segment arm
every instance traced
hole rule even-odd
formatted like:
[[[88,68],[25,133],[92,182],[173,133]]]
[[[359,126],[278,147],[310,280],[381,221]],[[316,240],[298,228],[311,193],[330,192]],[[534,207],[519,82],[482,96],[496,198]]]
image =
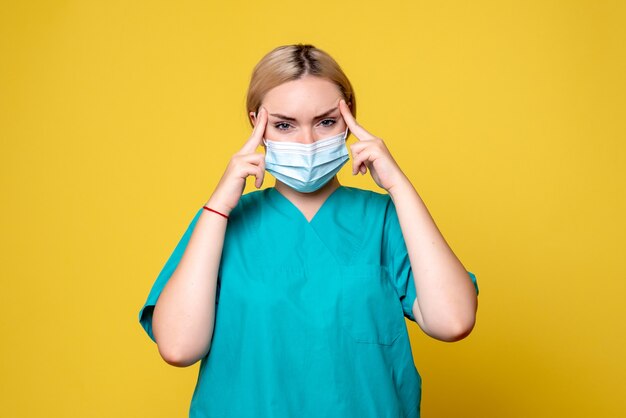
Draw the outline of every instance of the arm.
[[[423,331],[432,337],[444,341],[452,342],[465,338],[474,327],[478,302],[475,288],[466,270],[450,248],[430,215],[424,203],[408,179],[403,175],[388,191],[394,203],[408,252],[415,283],[417,296],[413,306],[413,313],[417,322]]]
[[[176,269],[163,289],[154,309],[152,323],[154,336],[163,359],[171,365],[185,367],[195,363],[209,352],[215,318],[215,304],[217,281],[228,220],[218,214],[203,210],[197,222],[186,248]],[[267,110],[261,109],[258,116],[254,120],[254,129],[250,137],[239,151],[234,154],[216,188],[207,203],[208,207],[228,215],[238,203],[244,190],[247,176],[256,176],[255,186],[261,188],[264,177],[264,154],[255,152],[256,148],[261,144],[267,121]]]
[[[420,197],[389,152],[383,140],[371,134],[355,120],[346,101],[341,99],[339,105],[344,120],[350,129],[357,137],[358,141],[351,145],[353,174],[365,174],[368,170],[377,185],[387,191],[394,203],[405,242],[414,278],[417,296],[413,308],[413,314],[423,331],[434,338],[449,342],[462,339],[470,333],[474,326],[477,307],[477,297],[473,283],[469,277],[468,273],[449,247],[439,231]]]
[[[208,353],[214,326],[216,289],[219,265],[223,246],[227,220],[220,215],[203,210],[199,218],[178,266],[165,286],[155,306],[153,316],[153,332],[161,356],[169,364],[180,367],[192,365]],[[215,207],[210,200],[207,206]]]

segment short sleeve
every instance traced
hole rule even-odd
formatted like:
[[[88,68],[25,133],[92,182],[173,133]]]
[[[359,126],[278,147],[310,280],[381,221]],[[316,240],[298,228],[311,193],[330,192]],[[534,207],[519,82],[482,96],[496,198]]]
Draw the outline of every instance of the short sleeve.
[[[410,261],[394,203],[389,196],[386,208],[384,225],[382,251],[383,251],[382,262],[388,269],[393,284],[399,297],[405,316],[411,320],[416,322],[412,309],[416,296],[416,291],[413,273],[411,268]],[[468,274],[474,286],[478,296],[479,290],[476,277],[473,273],[468,271]]]
[[[156,279],[153,285],[145,303],[139,313],[139,322],[151,339],[156,343],[152,329],[152,321],[153,311],[156,304],[157,300],[166,284],[176,269],[184,253],[198,219],[203,209],[201,207],[197,212],[192,220],[172,253]]]

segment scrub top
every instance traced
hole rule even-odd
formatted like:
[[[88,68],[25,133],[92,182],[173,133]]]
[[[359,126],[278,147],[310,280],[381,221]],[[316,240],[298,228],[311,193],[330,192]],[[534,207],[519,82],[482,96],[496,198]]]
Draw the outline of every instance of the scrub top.
[[[202,358],[189,412],[191,418],[282,418],[293,417],[416,418],[420,416],[421,378],[414,364],[405,318],[415,322],[412,309],[416,294],[413,275],[394,204],[389,195],[341,185],[330,195],[310,222],[293,203],[273,187],[244,194],[228,219],[218,276],[214,331],[208,355]],[[140,323],[152,340],[152,313],[159,295],[181,259],[202,209],[200,207],[157,278],[139,315]],[[477,293],[476,275],[468,271]]]

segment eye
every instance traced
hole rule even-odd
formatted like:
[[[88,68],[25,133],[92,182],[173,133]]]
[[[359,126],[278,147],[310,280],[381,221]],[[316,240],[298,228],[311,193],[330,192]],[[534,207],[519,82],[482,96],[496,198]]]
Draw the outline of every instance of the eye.
[[[283,122],[279,122],[279,123],[274,124],[274,127],[279,130],[286,130],[291,126],[287,123]]]
[[[320,122],[323,125],[321,126],[328,127],[329,127],[335,124],[336,122],[336,120],[334,119],[326,119]]]

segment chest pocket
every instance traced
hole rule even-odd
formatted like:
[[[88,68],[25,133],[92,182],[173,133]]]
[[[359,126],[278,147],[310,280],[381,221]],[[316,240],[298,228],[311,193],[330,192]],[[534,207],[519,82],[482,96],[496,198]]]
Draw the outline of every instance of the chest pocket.
[[[379,265],[358,265],[346,268],[341,277],[340,302],[339,316],[343,330],[357,343],[363,343],[385,345],[392,345],[406,330],[402,306],[395,290],[392,285],[386,269]]]

